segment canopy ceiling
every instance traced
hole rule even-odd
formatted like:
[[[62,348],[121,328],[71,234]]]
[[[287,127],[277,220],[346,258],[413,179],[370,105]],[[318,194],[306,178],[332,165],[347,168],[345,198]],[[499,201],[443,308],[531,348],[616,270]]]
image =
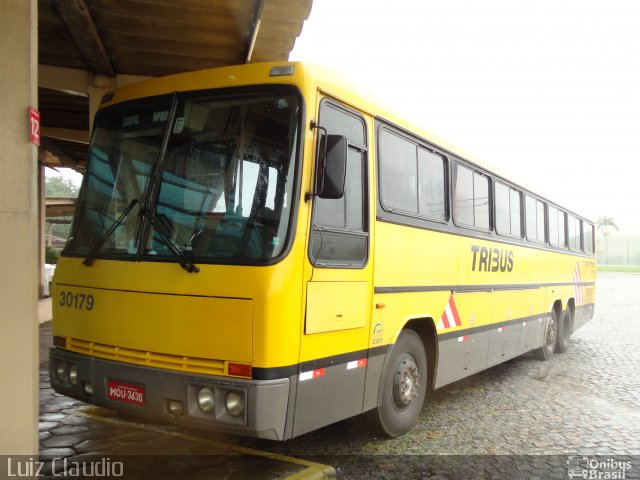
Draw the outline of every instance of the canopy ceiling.
[[[312,6],[311,0],[38,0],[39,65],[86,70],[89,76],[97,74],[112,77],[119,75],[159,76],[178,72],[251,62],[287,60]],[[67,166],[82,171],[87,150],[89,123],[89,98],[85,95],[71,94],[64,88],[54,90],[40,86],[39,91],[39,109],[41,113],[43,161],[49,165]]]

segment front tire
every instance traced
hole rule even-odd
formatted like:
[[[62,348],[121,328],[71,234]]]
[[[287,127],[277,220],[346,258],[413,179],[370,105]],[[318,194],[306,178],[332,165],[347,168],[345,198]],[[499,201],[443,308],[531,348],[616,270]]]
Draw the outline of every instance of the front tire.
[[[534,357],[539,360],[546,361],[552,356],[555,350],[558,337],[557,315],[553,309],[548,316],[544,326],[544,342],[543,346],[533,351]]]
[[[394,345],[382,380],[379,396],[378,407],[368,412],[369,418],[373,426],[378,432],[390,437],[396,437],[405,433],[413,427],[422,408],[424,402],[427,386],[427,361],[424,346],[418,334],[412,330],[403,330]]]

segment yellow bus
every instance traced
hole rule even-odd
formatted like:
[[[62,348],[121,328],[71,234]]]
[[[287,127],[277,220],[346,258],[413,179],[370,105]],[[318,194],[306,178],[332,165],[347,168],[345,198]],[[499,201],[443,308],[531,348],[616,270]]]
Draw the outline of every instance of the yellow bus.
[[[590,221],[475,163],[420,129],[389,114],[325,69],[301,63],[264,63],[185,73],[129,85],[105,96],[95,120],[86,169],[72,229],[53,280],[54,346],[50,351],[50,378],[53,389],[65,395],[122,412],[230,433],[279,440],[289,439],[348,417],[365,413],[377,429],[390,436],[402,435],[416,422],[427,392],[529,351],[542,360],[567,349],[571,334],[593,316],[595,284],[594,227]]]

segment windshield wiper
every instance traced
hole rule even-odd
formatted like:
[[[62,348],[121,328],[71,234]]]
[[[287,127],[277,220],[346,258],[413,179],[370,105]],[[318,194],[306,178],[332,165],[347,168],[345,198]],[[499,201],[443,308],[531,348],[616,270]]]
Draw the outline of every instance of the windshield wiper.
[[[143,218],[147,218],[149,222],[160,236],[162,241],[169,249],[173,253],[179,264],[183,269],[189,273],[198,273],[200,270],[178,247],[170,238],[166,232],[164,231],[165,227],[148,209],[141,209],[140,214]]]
[[[106,240],[124,220],[134,207],[139,201],[139,199],[133,199],[128,206],[103,235],[99,239],[87,255],[83,261],[84,266],[92,266],[95,254],[100,250]]]

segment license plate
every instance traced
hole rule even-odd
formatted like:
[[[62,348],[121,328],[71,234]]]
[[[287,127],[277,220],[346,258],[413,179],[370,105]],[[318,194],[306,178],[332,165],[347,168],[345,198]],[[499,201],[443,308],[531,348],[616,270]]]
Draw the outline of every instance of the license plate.
[[[107,391],[108,389],[108,399],[138,405],[144,405],[144,399],[145,391],[144,386],[136,385],[131,384],[116,380],[108,380]]]

